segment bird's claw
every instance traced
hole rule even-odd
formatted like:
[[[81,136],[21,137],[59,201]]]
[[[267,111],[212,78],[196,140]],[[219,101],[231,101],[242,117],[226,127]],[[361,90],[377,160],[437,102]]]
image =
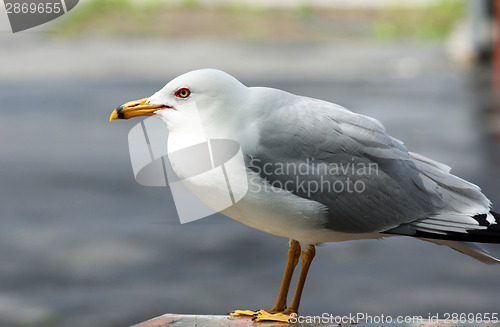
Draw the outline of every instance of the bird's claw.
[[[252,320],[256,322],[261,321],[267,321],[280,322],[289,323],[290,321],[291,315],[294,313],[282,312],[275,312],[277,313],[269,312],[264,310],[260,310],[257,314]]]
[[[282,312],[277,312],[262,310],[257,311],[247,310],[235,310],[228,314],[232,317],[247,316],[251,317],[252,321],[256,322],[265,321],[280,322],[289,323],[291,318],[294,313],[290,313],[286,311]]]
[[[230,316],[257,316],[258,312],[259,311],[245,310],[234,310],[234,311],[229,313]]]

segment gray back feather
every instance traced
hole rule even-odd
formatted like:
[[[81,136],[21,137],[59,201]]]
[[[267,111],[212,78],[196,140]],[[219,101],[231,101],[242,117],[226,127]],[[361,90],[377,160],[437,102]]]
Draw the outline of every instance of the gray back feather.
[[[489,201],[480,191],[478,187],[450,174],[449,167],[413,153],[409,153],[401,142],[388,135],[382,125],[375,119],[349,111],[339,106],[318,100],[290,95],[278,110],[268,114],[260,128],[261,142],[250,158],[249,166],[274,186],[280,186],[299,196],[322,203],[328,208],[328,222],[324,227],[338,231],[355,233],[368,232],[380,232],[400,228],[403,234],[411,234],[411,229],[419,228],[419,224],[427,224],[437,220],[445,221],[442,225],[451,227],[455,224],[479,224],[466,216],[488,212]],[[288,170],[278,169],[287,164]],[[303,167],[301,172],[292,168]]]

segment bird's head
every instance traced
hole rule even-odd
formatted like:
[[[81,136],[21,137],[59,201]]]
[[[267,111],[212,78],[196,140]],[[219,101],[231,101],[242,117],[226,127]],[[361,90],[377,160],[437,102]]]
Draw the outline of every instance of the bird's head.
[[[150,116],[154,115],[162,119],[171,131],[177,129],[189,129],[194,119],[201,119],[204,126],[209,128],[215,120],[219,122],[232,119],[235,108],[239,108],[248,95],[248,88],[230,75],[222,71],[214,69],[202,69],[186,73],[172,80],[161,89],[150,97],[128,102],[116,108],[110,116],[110,120],[125,119],[141,116]],[[196,113],[199,118],[193,116],[193,110],[184,110],[188,104],[196,106]]]

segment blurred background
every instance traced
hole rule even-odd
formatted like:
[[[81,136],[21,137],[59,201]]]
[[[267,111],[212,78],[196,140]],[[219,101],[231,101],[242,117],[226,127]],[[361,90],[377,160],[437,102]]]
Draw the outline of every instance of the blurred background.
[[[181,226],[168,189],[145,187],[134,182],[126,140],[130,129],[138,120],[108,122],[112,109],[127,101],[149,96],[178,74],[208,66],[225,70],[249,86],[267,86],[334,102],[382,121],[392,136],[404,141],[408,149],[452,166],[454,173],[479,185],[500,211],[500,115],[495,68],[496,31],[494,2],[485,0],[353,1],[235,1],[181,0],[175,1],[81,0],[77,6],[58,20],[13,35],[4,10],[0,16],[0,326],[127,326],[164,313],[224,314],[234,309],[266,309],[274,305],[285,264],[288,240],[261,232],[219,215]],[[302,298],[301,315],[334,314],[415,315],[498,312],[499,267],[485,265],[449,249],[402,236],[385,240],[327,244],[318,248]],[[500,256],[499,247],[486,246],[492,254]]]

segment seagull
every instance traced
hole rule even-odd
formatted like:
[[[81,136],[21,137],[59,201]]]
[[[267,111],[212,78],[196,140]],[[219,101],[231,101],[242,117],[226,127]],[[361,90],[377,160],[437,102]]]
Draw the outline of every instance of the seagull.
[[[390,136],[380,122],[373,118],[353,112],[339,105],[266,87],[247,87],[231,75],[217,69],[202,69],[186,73],[172,80],[152,96],[123,104],[111,112],[110,121],[141,116],[156,116],[166,124],[169,132],[169,146],[180,148],[192,144],[191,135],[197,134],[198,125],[190,123],[195,119],[201,119],[205,136],[210,139],[230,139],[238,142],[243,152],[248,185],[248,191],[241,200],[221,212],[229,217],[254,228],[289,239],[288,260],[276,303],[271,310],[236,310],[230,315],[252,316],[254,320],[289,321],[298,311],[301,296],[311,262],[315,256],[315,246],[325,243],[364,239],[378,239],[395,236],[409,236],[440,245],[444,245],[487,264],[499,264],[500,260],[490,255],[474,243],[500,243],[500,215],[490,210],[491,203],[478,186],[451,174],[448,166],[407,150],[402,142]],[[291,303],[287,307],[287,298],[293,273],[300,258],[301,264],[297,285]],[[222,186],[209,180],[196,180],[211,193],[217,194]],[[199,117],[183,110],[184,104],[196,104]],[[183,175],[182,165],[171,164],[178,175]]]

